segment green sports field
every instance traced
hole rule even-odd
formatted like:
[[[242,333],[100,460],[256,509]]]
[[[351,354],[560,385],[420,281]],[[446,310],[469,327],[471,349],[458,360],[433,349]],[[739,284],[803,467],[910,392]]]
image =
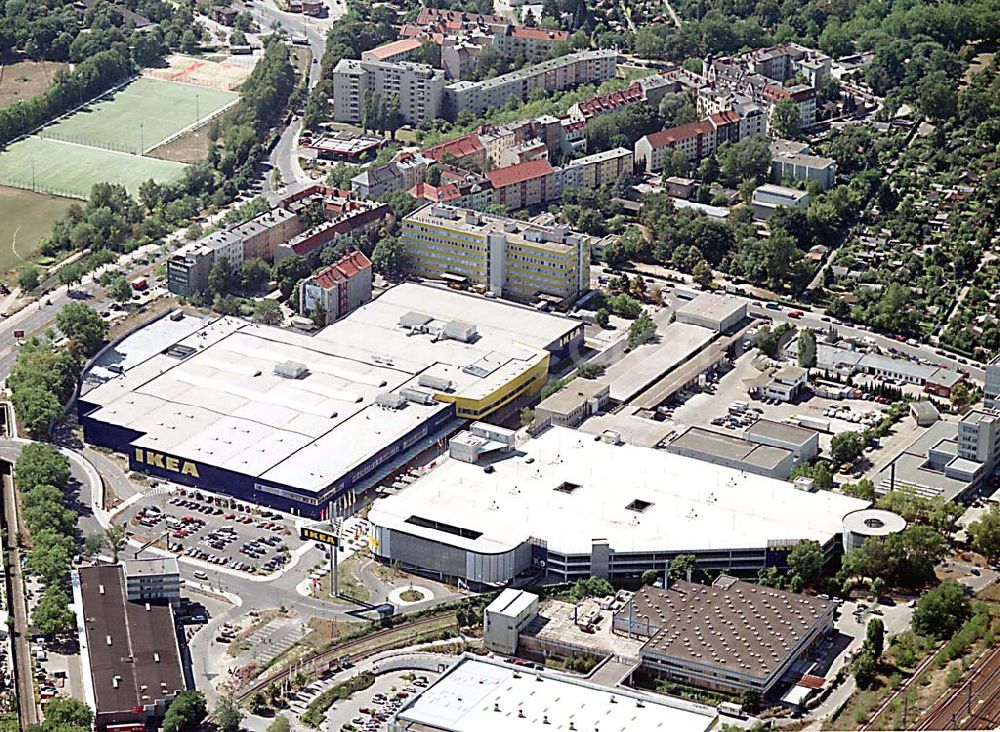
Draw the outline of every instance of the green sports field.
[[[92,185],[97,182],[119,183],[134,195],[143,181],[150,178],[162,182],[173,180],[184,174],[185,164],[115,152],[103,149],[31,137],[9,146],[0,156],[0,185],[4,185],[68,197],[85,198],[89,196]]]
[[[0,187],[0,279],[13,280],[16,268],[33,259],[38,252],[42,239],[50,236],[55,221],[64,217],[75,202],[69,199],[43,195],[24,190]]]
[[[39,135],[46,138],[136,154],[154,148],[173,135],[210,117],[239,97],[239,93],[143,77],[66,118],[41,130]]]

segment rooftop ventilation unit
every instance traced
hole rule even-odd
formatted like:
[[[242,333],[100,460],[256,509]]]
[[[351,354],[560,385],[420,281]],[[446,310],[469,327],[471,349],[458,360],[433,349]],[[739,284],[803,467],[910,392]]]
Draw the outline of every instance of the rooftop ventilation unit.
[[[377,395],[375,401],[378,406],[391,409],[399,409],[405,406],[407,401],[405,397],[400,394],[388,392]]]
[[[454,385],[452,381],[441,377],[437,377],[429,374],[421,374],[418,378],[418,384],[423,387],[427,387],[441,391],[448,392],[452,390]]]
[[[454,320],[449,322],[444,326],[443,335],[448,338],[462,342],[467,343],[473,342],[478,336],[477,330],[475,325],[461,321]]]
[[[195,348],[190,346],[178,344],[174,344],[165,350],[163,353],[168,356],[180,360],[186,358],[196,352]]]
[[[404,388],[400,390],[399,394],[407,400],[413,402],[425,405],[430,405],[436,402],[434,395],[429,392],[414,388]]]
[[[431,322],[432,318],[428,315],[411,311],[409,311],[400,316],[399,321],[399,326],[406,328],[421,328]]]
[[[304,364],[292,361],[287,361],[275,364],[273,372],[276,376],[288,379],[301,379],[307,374],[308,370]]]

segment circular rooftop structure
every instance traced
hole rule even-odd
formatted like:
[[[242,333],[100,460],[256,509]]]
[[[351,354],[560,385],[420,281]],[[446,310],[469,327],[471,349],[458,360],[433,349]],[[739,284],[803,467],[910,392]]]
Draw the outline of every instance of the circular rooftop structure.
[[[875,537],[884,537],[901,532],[907,526],[904,518],[890,511],[872,508],[852,512],[846,515],[843,520],[844,533],[843,538],[845,554],[857,548],[867,539]]]

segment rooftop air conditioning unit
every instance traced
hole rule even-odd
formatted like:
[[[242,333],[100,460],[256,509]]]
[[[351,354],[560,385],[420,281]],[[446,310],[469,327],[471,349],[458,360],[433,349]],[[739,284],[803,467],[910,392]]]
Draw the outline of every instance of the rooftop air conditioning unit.
[[[308,370],[304,364],[292,361],[287,361],[275,364],[273,372],[276,376],[289,379],[301,379],[307,374]]]

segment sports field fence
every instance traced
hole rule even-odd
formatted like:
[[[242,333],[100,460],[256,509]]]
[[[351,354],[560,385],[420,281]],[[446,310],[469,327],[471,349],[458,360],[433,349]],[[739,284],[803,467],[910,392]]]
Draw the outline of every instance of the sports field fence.
[[[244,80],[213,80],[193,78],[189,78],[190,69],[167,70],[163,69],[148,69],[143,71],[143,76],[154,79],[185,84],[223,91],[233,91],[242,84]]]
[[[91,139],[83,136],[65,134],[51,130],[42,129],[38,133],[39,138],[106,150],[121,153],[136,155],[141,155],[143,152],[136,147],[130,145],[115,143],[104,140]]]
[[[77,191],[73,191],[43,184],[36,181],[27,181],[14,178],[4,178],[0,177],[0,186],[4,186],[17,189],[31,191],[37,193],[87,201],[87,196]]]

